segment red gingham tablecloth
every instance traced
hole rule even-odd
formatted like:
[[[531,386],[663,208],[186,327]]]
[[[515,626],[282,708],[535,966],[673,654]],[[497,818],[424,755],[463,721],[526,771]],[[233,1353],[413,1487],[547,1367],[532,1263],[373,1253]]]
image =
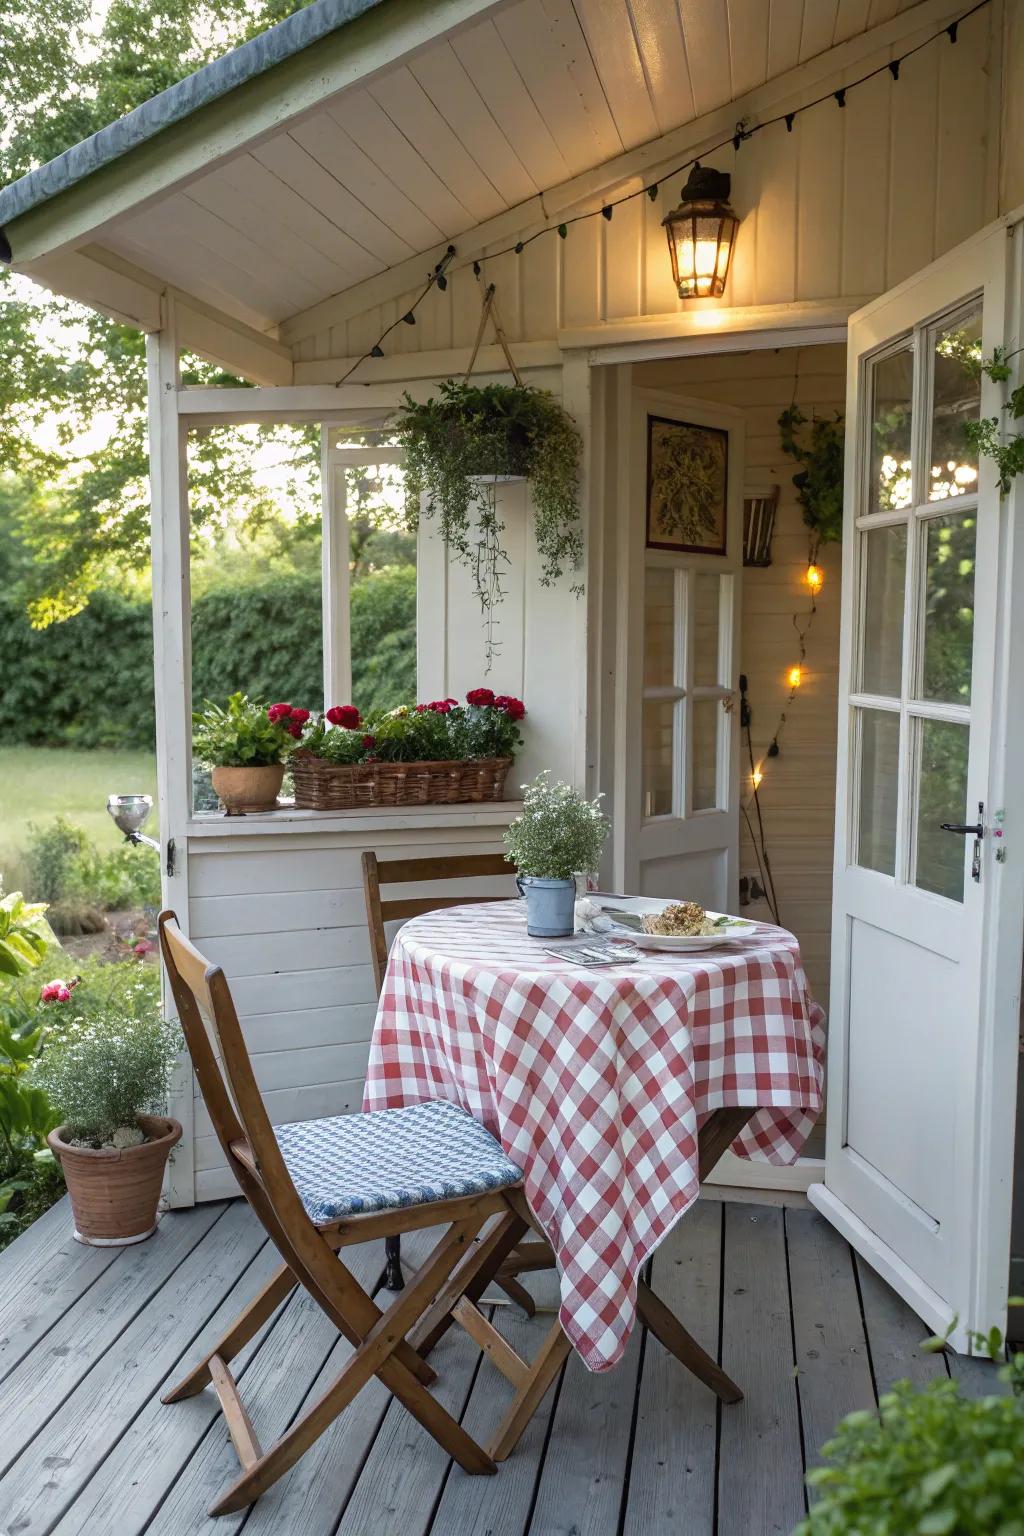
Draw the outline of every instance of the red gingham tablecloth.
[[[641,961],[605,969],[583,969],[546,954],[540,940],[528,938],[522,902],[447,908],[408,921],[393,944],[375,1026],[363,1107],[375,1111],[440,1098],[458,1103],[489,1128],[524,1172],[526,1197],[552,1243],[561,1279],[561,1325],[589,1368],[598,1372],[619,1361],[635,1321],[637,1276],[647,1258],[698,1195],[697,1130],[704,1116],[721,1106],[762,1106],[732,1147],[741,1156],[783,1165],[795,1160],[821,1109],[825,1016],[809,995],[795,937],[767,924],[734,946],[690,954],[648,953]]]

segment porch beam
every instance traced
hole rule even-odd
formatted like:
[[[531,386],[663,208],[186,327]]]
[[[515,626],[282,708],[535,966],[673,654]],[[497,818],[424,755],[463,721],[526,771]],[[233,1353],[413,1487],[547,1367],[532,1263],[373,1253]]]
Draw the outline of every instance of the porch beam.
[[[147,336],[148,406],[152,532],[152,591],[158,803],[160,827],[163,906],[176,910],[183,933],[189,933],[188,848],[186,830],[191,814],[191,628],[187,435],[175,408],[179,378],[177,315],[173,296],[161,299],[161,329]],[[194,1204],[194,1088],[190,1058],[183,1052],[172,1077],[168,1109],[183,1125],[182,1140],[172,1153],[168,1174],[168,1197],[173,1206]],[[169,1017],[170,1000],[165,993],[164,1008]]]
[[[833,343],[838,329],[844,332],[850,316],[877,296],[872,294],[840,300],[816,300],[779,304],[694,309],[560,330],[557,338],[560,349],[588,349],[592,363],[614,363],[649,359],[660,350],[672,356],[746,349],[756,333],[758,346],[793,345],[796,339],[807,344]]]
[[[737,119],[748,118],[755,122],[817,95],[824,79],[856,70],[868,56],[885,56],[916,34],[934,30],[957,15],[960,8],[949,0],[923,0],[909,10],[809,60],[711,112],[550,189],[456,237],[456,265],[485,256],[488,249],[556,224],[561,216],[599,207],[611,196],[634,190],[692,155],[701,155],[734,130]],[[430,266],[443,255],[447,245],[440,245],[368,278],[282,322],[280,338],[290,346],[420,287]]]
[[[30,272],[34,262],[55,251],[89,239],[110,220],[139,213],[172,190],[179,190],[233,157],[315,113],[325,101],[364,83],[508,4],[512,0],[390,0],[387,5],[374,8],[319,41],[174,124],[64,192],[9,222],[6,231],[15,255],[15,270]]]

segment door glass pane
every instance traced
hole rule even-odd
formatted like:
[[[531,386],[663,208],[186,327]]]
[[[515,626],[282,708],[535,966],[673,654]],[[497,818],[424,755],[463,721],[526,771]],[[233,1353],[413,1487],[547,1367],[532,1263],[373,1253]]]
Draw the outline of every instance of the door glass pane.
[[[693,742],[692,769],[692,807],[694,811],[712,809],[718,805],[717,782],[717,753],[719,722],[723,714],[720,699],[698,700],[693,705],[692,720]]]
[[[933,357],[933,396],[928,500],[935,501],[973,493],[977,490],[978,471],[977,454],[967,441],[965,425],[978,419],[980,411],[982,310],[979,304],[975,309],[935,335]]]
[[[647,567],[645,581],[644,634],[644,687],[670,686],[674,680],[674,636],[675,632],[674,601],[675,573],[667,568]]]
[[[696,685],[713,685],[718,683],[719,643],[720,577],[697,572],[693,578],[694,608],[694,665],[693,680]]]
[[[898,794],[899,714],[866,708],[860,712],[860,781],[857,854],[856,863],[892,876],[895,872],[897,799]]]
[[[905,580],[906,572],[907,528],[905,524],[875,529],[862,535],[862,546],[865,592],[863,628],[861,691],[898,698],[901,688]]]
[[[912,414],[913,350],[911,343],[872,364],[872,431],[867,511],[871,513],[897,510],[911,505],[911,436]]]
[[[973,629],[976,518],[970,513],[964,516],[946,516],[926,522],[925,545],[926,550],[923,683],[923,697],[930,700],[967,704],[970,700]]]
[[[965,852],[965,840],[961,835],[942,832],[940,825],[943,821],[961,823],[975,819],[966,815],[966,798],[969,727],[951,722],[924,720],[918,723],[918,786],[917,847],[915,883],[919,888],[959,901],[963,901]]]
[[[673,700],[647,700],[643,707],[643,815],[647,817],[670,815],[673,809],[673,713],[677,706]]]

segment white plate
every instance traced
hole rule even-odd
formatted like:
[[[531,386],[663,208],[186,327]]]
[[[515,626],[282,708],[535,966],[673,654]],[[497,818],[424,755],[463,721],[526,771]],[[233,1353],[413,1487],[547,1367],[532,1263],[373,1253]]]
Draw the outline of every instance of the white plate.
[[[754,922],[709,910],[707,914],[713,921],[723,916],[728,916],[728,925],[712,935],[654,935],[635,930],[629,926],[615,922],[613,914],[611,936],[618,937],[628,936],[639,947],[649,950],[673,952],[699,952],[732,944],[752,934],[756,926]],[[599,903],[604,908],[616,908],[640,915],[662,911],[673,902],[662,899],[636,897],[624,900],[608,899]]]

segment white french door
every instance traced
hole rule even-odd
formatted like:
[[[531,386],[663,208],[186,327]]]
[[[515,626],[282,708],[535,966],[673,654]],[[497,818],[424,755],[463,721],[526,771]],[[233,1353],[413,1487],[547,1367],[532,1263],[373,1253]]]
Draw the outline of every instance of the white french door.
[[[620,573],[626,594],[619,719],[617,800],[621,807],[615,877],[618,889],[637,894],[694,899],[715,910],[733,910],[738,896],[738,712],[734,707],[738,653],[742,556],[742,413],[665,393],[635,390],[631,392]],[[655,430],[674,423],[707,429],[726,444],[724,553],[704,554],[649,547],[647,519],[653,422]]]
[[[1020,255],[1005,226],[984,232],[852,317],[849,333],[838,776],[826,1172],[809,1197],[933,1327],[960,1319],[954,1342],[962,1348],[966,1329],[1002,1325],[1007,1290],[1013,1121],[1021,967],[1021,845],[1013,836],[1022,813],[1020,733],[1012,687],[1020,660],[1024,563],[1010,499],[1001,500],[992,467],[969,446],[964,424],[1001,412],[1002,394],[979,367],[1000,346],[1014,347]]]

